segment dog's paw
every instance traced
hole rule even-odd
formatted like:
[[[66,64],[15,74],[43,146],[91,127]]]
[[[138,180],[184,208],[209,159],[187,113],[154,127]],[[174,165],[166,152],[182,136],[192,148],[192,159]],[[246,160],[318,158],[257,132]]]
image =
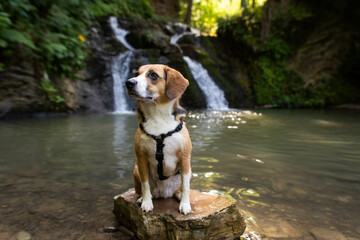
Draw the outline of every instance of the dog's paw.
[[[182,214],[186,215],[188,214],[191,213],[191,208],[190,201],[188,200],[181,200],[179,208],[180,213],[184,213]]]
[[[147,200],[143,199],[142,202],[141,207],[142,211],[149,212],[153,210],[153,203],[151,199]]]

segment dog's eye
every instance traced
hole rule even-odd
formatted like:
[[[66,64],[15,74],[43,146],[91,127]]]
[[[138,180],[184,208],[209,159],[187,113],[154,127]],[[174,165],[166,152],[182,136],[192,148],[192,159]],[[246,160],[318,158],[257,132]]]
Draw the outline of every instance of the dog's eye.
[[[152,73],[149,73],[148,77],[152,80],[154,81],[157,80],[158,76],[159,77],[155,72],[150,72]]]

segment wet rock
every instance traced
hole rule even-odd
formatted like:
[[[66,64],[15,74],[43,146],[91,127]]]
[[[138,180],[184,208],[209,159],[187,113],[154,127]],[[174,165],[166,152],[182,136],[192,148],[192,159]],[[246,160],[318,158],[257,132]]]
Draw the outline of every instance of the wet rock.
[[[0,239],[8,239],[9,237],[9,233],[7,232],[0,232]]]
[[[297,187],[293,187],[291,190],[295,193],[301,195],[305,195],[308,193],[306,191],[302,189]]]
[[[31,239],[31,235],[27,232],[23,231],[21,231],[16,234],[14,239],[19,240],[27,240]]]
[[[303,234],[296,228],[291,224],[286,221],[281,221],[273,220],[271,224],[263,225],[264,226],[260,232],[264,232],[264,236],[265,235],[271,239],[287,238],[296,239],[300,238]]]
[[[126,36],[126,40],[136,49],[149,49],[153,48],[162,50],[168,47],[170,40],[169,36],[165,34],[159,25],[143,20],[134,20],[130,25],[129,29],[130,33]]]
[[[46,100],[44,95],[39,94],[38,85],[35,79],[34,75],[30,75],[27,68],[22,72],[12,69],[7,70],[0,73],[0,117],[10,113],[17,112],[31,112],[36,111],[41,108],[39,102],[43,102]]]
[[[339,232],[332,230],[329,229],[316,227],[310,230],[310,234],[317,240],[330,240],[328,239],[337,240],[346,240],[345,236]]]
[[[332,108],[339,109],[345,109],[356,110],[360,110],[360,104],[344,104],[340,105],[337,105]]]
[[[180,44],[190,44],[194,45],[197,44],[198,39],[196,38],[194,34],[187,34],[189,35],[185,35],[179,39],[177,43]]]
[[[154,211],[147,213],[141,211],[139,204],[136,203],[138,196],[132,188],[130,190],[114,198],[114,213],[118,221],[135,233],[139,239],[234,239],[239,237],[244,231],[246,227],[245,222],[243,218],[232,201],[221,196],[214,196],[194,190],[190,191],[190,200],[193,212],[187,216],[180,214],[178,210],[179,202],[173,198],[161,199],[153,199]]]
[[[123,226],[120,226],[119,229],[119,231],[125,235],[126,236],[130,237],[134,237],[134,233],[132,232],[127,228]]]
[[[322,79],[335,79],[337,75],[339,67],[340,67],[350,50],[351,42],[351,34],[346,30],[342,24],[339,24],[337,19],[332,19],[334,20],[323,23],[323,27],[319,24],[318,30],[314,31],[296,52],[291,60],[289,65],[299,73],[307,84],[318,82]],[[306,64],[303,62],[306,58]],[[344,34],[345,31],[348,34]]]
[[[55,212],[65,208],[66,207],[63,203],[56,199],[46,199],[48,200],[44,200],[42,204],[37,208],[35,212],[41,212],[46,213],[46,212],[50,213],[51,212]]]

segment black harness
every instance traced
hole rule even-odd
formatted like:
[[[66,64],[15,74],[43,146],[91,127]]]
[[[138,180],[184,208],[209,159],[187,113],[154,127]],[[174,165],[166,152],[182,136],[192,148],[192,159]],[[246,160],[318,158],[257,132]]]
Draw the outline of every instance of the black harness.
[[[158,163],[157,166],[157,170],[159,178],[159,180],[165,180],[169,178],[169,176],[164,176],[163,173],[163,164],[164,156],[163,149],[165,145],[163,142],[164,142],[165,138],[170,136],[175,133],[181,131],[183,126],[183,121],[181,121],[175,129],[165,134],[162,134],[158,136],[153,135],[146,132],[141,122],[139,125],[140,129],[147,135],[152,138],[156,141],[156,150],[155,157]],[[178,170],[175,175],[180,174],[180,170]]]

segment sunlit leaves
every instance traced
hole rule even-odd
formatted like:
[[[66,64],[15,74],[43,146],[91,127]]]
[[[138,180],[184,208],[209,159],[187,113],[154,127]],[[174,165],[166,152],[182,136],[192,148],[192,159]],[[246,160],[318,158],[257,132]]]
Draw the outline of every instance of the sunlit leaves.
[[[228,18],[237,15],[241,15],[244,10],[241,3],[241,0],[194,0],[192,11],[192,25],[200,30],[206,34],[215,35],[219,19],[224,18]],[[265,0],[255,0],[254,5],[252,0],[250,0],[246,5],[249,11],[253,11],[257,10],[251,7],[253,6],[258,7],[264,4]],[[181,14],[183,16],[185,16],[187,4],[183,4]]]

